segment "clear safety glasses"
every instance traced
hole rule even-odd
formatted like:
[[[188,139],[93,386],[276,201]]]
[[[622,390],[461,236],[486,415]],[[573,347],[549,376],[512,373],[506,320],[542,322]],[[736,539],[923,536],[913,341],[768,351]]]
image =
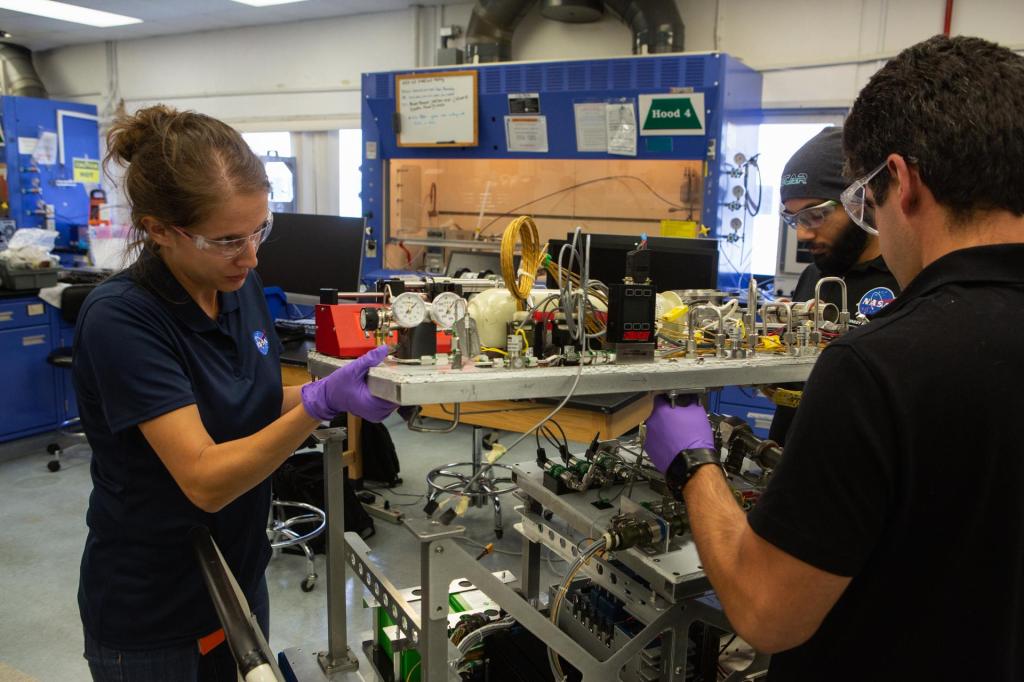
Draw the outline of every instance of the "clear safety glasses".
[[[853,222],[871,235],[879,235],[874,219],[874,214],[872,207],[868,207],[866,196],[869,183],[888,166],[888,157],[882,163],[869,173],[857,180],[844,190],[840,199],[847,213]],[[917,164],[918,160],[914,157],[908,155],[905,160],[911,164]]]
[[[235,239],[209,239],[200,235],[194,235],[176,226],[172,226],[178,232],[192,241],[198,249],[228,259],[233,259],[240,255],[250,243],[256,249],[269,238],[273,225],[273,212],[268,212],[267,218],[254,233],[248,236]]]
[[[788,227],[793,229],[800,228],[808,230],[817,230],[839,205],[838,201],[830,200],[792,213],[781,207],[779,213],[784,224]]]
[[[868,174],[858,179],[843,191],[840,198],[843,205],[851,220],[871,235],[879,235],[875,225],[873,212],[867,208],[866,196],[868,185],[873,178],[886,168],[889,159],[887,159]]]

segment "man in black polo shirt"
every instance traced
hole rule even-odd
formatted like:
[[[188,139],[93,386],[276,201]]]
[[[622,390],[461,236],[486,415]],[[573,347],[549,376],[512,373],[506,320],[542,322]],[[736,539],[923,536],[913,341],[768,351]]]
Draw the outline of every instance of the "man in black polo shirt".
[[[894,299],[900,288],[881,255],[878,239],[854,223],[842,208],[840,195],[847,185],[843,175],[842,127],[825,128],[801,147],[787,163],[783,171],[780,193],[783,206],[780,212],[783,223],[795,231],[798,240],[808,245],[814,259],[801,274],[792,298],[796,303],[813,299],[817,282],[824,276],[842,276],[847,288],[846,304],[852,318],[859,313],[869,316],[875,314]],[[779,405],[770,429],[770,438],[781,444],[785,443],[796,409],[791,407]],[[835,284],[825,284],[821,290],[822,301],[842,307],[841,288]],[[800,389],[802,384],[792,384],[788,389]]]
[[[745,517],[712,457],[710,429],[699,406],[672,407],[660,397],[647,426],[647,451],[684,498],[703,565],[736,631],[759,650],[773,652],[770,680],[1024,680],[1024,456],[1014,416],[1024,412],[1024,360],[1018,330],[1024,329],[1024,61],[1024,57],[980,39],[937,37],[907,49],[875,74],[859,96],[845,124],[844,147],[850,176],[858,178],[843,195],[844,208],[859,225],[879,235],[882,252],[904,291],[867,326],[838,339],[823,352],[812,373],[782,461],[759,504]]]

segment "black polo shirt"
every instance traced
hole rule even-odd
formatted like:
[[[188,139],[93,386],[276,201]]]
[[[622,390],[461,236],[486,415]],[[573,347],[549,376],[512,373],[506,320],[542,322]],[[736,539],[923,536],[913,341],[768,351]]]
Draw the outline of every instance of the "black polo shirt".
[[[125,649],[149,649],[193,640],[220,627],[186,535],[194,525],[207,525],[244,592],[251,598],[271,555],[265,531],[270,501],[270,482],[266,480],[215,514],[203,512],[189,501],[138,429],[139,424],[179,408],[196,403],[205,428],[217,443],[249,436],[280,416],[282,397],[278,343],[257,274],[252,272],[239,292],[219,294],[220,312],[217,320],[210,319],[187,294],[158,257],[145,255],[151,273],[144,287],[126,271],[97,286],[81,308],[74,347],[73,375],[82,423],[93,451],[91,473],[94,486],[87,515],[88,535],[81,566],[79,605],[87,632],[106,646]]]
[[[859,313],[871,317],[891,302],[899,294],[900,288],[881,256],[855,265],[842,276],[847,287],[847,308],[852,320]],[[778,405],[770,428],[769,437],[783,446],[786,442],[796,409]],[[816,284],[823,275],[817,266],[812,263],[801,274],[793,297],[794,301],[806,301],[814,298]],[[837,284],[824,284],[821,291],[822,300],[835,305],[841,309],[841,289]],[[789,384],[788,388],[799,389],[802,384]]]
[[[1024,329],[1024,244],[970,248],[949,254],[925,268],[903,293],[868,325],[837,340],[824,351],[811,374],[780,467],[748,521],[756,533],[789,554],[830,573],[852,577],[852,581],[809,642],[772,658],[770,680],[1024,680],[1024,449],[1014,418],[1024,412],[1024,361],[1019,332]]]

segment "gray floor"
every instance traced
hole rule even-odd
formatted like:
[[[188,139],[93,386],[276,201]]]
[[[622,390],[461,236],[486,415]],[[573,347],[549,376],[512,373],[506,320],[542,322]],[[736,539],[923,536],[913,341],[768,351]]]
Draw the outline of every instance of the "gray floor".
[[[0,680],[88,680],[88,672],[82,656],[82,634],[76,599],[79,562],[86,532],[85,513],[91,488],[88,447],[80,444],[69,451],[59,472],[48,472],[45,445],[53,440],[52,434],[0,444],[0,589]],[[291,554],[274,556],[267,572],[271,598],[271,647],[276,651],[295,646],[323,648],[326,642],[326,598],[323,556],[317,557],[320,582],[312,592],[303,593],[299,586],[305,574],[305,559]],[[425,471],[440,464],[469,459],[472,428],[460,427],[452,434],[434,435],[411,433],[395,416],[388,422],[401,461],[403,485],[385,496],[409,515],[422,516]],[[367,541],[392,581],[401,588],[419,584],[418,548],[406,529],[377,520],[377,534]],[[513,500],[509,499],[505,513],[505,536],[496,546],[503,554],[488,555],[481,562],[493,570],[507,568],[518,574],[520,538],[512,527],[515,519]],[[369,627],[369,612],[361,607],[363,587],[350,576],[347,583],[350,639],[355,646]],[[488,509],[471,509],[465,517],[467,542],[494,542],[492,512]],[[510,461],[521,461],[535,456],[532,439],[505,457]],[[565,565],[550,561],[543,566],[549,580]]]

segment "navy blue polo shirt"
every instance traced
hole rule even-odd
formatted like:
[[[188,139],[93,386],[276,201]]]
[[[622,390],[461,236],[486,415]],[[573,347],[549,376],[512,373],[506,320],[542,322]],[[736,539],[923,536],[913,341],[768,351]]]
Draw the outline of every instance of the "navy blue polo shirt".
[[[85,629],[102,644],[120,649],[149,649],[192,641],[217,629],[219,624],[187,536],[192,526],[207,526],[243,590],[251,598],[271,555],[265,531],[270,501],[269,478],[212,515],[201,510],[186,497],[140,431],[138,424],[194,403],[210,436],[219,443],[252,435],[279,417],[282,400],[278,342],[257,273],[251,272],[240,291],[219,294],[220,311],[217,320],[209,318],[189,296],[158,257],[147,253],[142,256],[146,275],[133,268],[101,284],[88,297],[80,312],[74,347],[73,377],[82,424],[93,451],[91,470],[93,485],[87,517],[88,535],[81,565],[79,603]]]

